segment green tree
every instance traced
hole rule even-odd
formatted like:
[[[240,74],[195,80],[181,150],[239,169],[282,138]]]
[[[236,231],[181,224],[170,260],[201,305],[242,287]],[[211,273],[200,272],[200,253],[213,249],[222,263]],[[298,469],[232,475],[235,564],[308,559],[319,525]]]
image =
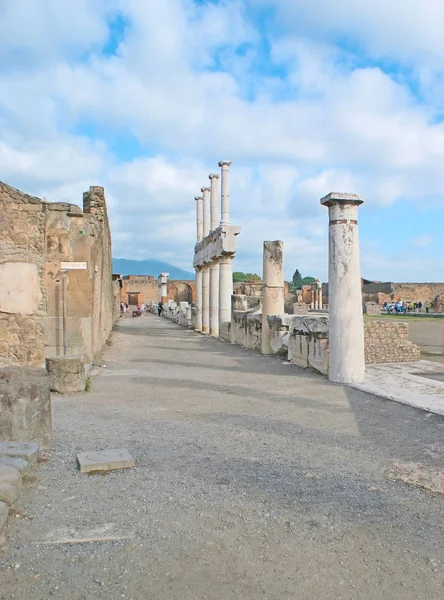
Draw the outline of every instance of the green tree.
[[[240,282],[251,281],[260,280],[260,279],[259,275],[250,273],[237,272],[233,272],[233,282]]]
[[[305,285],[310,285],[314,283],[315,281],[315,277],[307,276],[302,279],[302,284]]]
[[[296,269],[293,275],[292,282],[292,288],[294,289],[298,289],[302,287],[303,283],[303,279],[301,274],[299,270],[297,269]]]

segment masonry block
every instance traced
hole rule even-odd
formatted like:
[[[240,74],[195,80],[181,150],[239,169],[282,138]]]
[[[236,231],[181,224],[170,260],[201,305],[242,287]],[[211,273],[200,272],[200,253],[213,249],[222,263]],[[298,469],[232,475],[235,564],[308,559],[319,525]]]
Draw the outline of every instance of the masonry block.
[[[83,358],[79,357],[61,357],[59,358],[50,358],[46,359],[46,364],[49,375],[51,391],[63,394],[70,394],[85,391],[86,379],[86,372]]]

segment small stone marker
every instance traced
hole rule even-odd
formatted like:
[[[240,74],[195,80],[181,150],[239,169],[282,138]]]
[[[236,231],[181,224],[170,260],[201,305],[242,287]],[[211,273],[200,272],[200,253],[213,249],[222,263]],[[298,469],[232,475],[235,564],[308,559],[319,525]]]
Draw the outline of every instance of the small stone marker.
[[[36,462],[39,454],[39,447],[37,443],[29,442],[18,442],[0,441],[0,456],[3,456],[13,458],[18,458],[26,460],[30,463]]]
[[[84,452],[77,455],[80,472],[85,473],[99,471],[108,471],[117,470],[135,467],[135,462],[127,449],[107,449],[109,450]]]

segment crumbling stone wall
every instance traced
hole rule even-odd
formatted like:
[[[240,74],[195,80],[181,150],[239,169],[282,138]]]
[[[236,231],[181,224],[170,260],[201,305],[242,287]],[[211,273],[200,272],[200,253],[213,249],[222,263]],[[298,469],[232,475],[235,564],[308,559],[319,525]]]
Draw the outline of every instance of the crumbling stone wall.
[[[365,355],[365,360],[366,364],[409,362],[420,360],[420,348],[408,339],[409,333],[409,328],[408,323],[369,319],[364,321]]]

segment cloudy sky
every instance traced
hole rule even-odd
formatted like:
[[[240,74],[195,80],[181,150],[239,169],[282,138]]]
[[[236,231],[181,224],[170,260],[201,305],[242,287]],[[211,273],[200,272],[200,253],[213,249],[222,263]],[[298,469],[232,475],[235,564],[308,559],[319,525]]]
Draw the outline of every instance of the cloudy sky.
[[[195,228],[195,195],[221,159],[233,160],[231,175],[232,221],[243,228],[238,240],[237,270],[261,272],[262,240],[283,239],[285,244],[286,276],[290,278],[294,269],[327,280],[327,210],[319,205],[319,198],[331,191],[360,193],[366,201],[360,209],[362,275],[370,279],[402,281],[444,281],[444,2],[440,0],[167,0],[0,0],[0,179],[27,192],[51,200],[81,203],[81,193],[93,184],[105,185],[112,225],[114,256],[139,259],[156,257],[191,271]]]

